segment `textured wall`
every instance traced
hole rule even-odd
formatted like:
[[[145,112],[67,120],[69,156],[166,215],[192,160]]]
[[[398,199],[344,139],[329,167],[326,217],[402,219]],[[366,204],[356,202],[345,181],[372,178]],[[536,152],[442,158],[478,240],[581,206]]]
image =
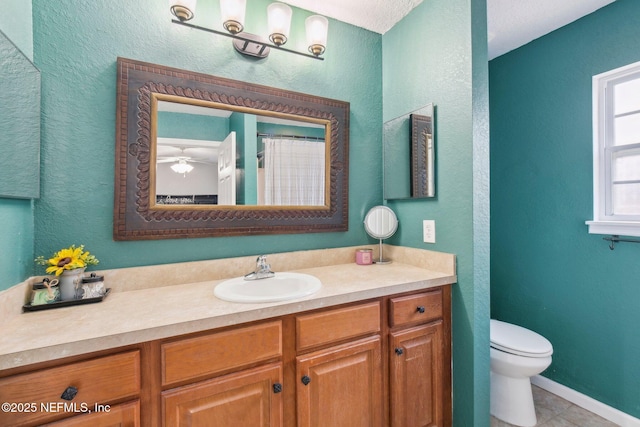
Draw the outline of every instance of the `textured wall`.
[[[32,0],[3,0],[2,5],[2,13],[0,13],[0,29],[23,53],[28,59],[33,59],[33,42],[32,19]]]
[[[640,3],[635,0],[618,0],[605,8],[512,52],[490,62],[491,151],[491,316],[528,327],[546,336],[554,346],[553,363],[543,375],[636,417],[640,417],[639,383],[640,325],[640,244],[621,243],[611,252],[600,235],[589,235],[584,221],[592,218],[592,76],[640,60],[637,42],[640,38]]]
[[[34,224],[33,204],[31,200],[17,200],[0,198],[0,254],[4,254],[0,260],[0,291],[22,281],[33,272]],[[12,0],[3,3],[3,12],[0,16],[0,30],[13,41],[27,57],[32,58],[33,45],[32,44],[31,0]]]
[[[319,61],[275,51],[264,62],[242,57],[232,48],[229,39],[180,27],[170,23],[170,16],[166,2],[157,0],[92,2],[33,0],[35,64],[41,69],[43,89],[42,168],[42,198],[36,204],[36,253],[48,253],[70,244],[83,244],[100,259],[103,269],[296,250],[357,245],[367,240],[361,223],[366,210],[381,200],[381,189],[371,183],[380,182],[381,156],[381,36],[337,21],[330,21],[326,61]],[[187,239],[133,242],[115,242],[112,238],[116,81],[116,60],[119,56],[348,101],[351,102],[349,231],[344,233]],[[295,9],[290,40],[291,48],[304,49],[304,19],[309,13]],[[260,10],[248,16],[246,28],[258,33],[266,33],[266,0],[251,2]],[[217,3],[200,1],[198,5],[198,24],[215,25],[218,18]]]
[[[0,33],[0,197],[19,198],[39,198],[40,182],[40,73],[28,59],[5,34]]]
[[[390,242],[400,245],[456,253],[458,284],[454,286],[453,303],[454,425],[483,427],[489,424],[489,363],[488,324],[489,317],[488,272],[489,268],[488,213],[488,108],[486,34],[486,3],[482,1],[456,0],[432,0],[424,2],[383,37],[383,117],[389,120],[431,103],[436,104],[436,199],[392,201],[387,204],[399,215],[399,230]],[[422,219],[436,219],[436,244],[424,244],[422,238]]]
[[[32,200],[10,199],[0,198],[0,255],[0,291],[21,282],[31,275],[34,267],[33,257],[34,243],[34,220]]]

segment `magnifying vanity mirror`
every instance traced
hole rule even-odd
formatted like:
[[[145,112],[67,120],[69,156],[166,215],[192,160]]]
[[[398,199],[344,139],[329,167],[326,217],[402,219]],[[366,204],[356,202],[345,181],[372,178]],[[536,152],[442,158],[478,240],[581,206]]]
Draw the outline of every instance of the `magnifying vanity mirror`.
[[[436,145],[435,136],[435,108],[433,104],[429,104],[419,109],[384,123],[383,132],[384,183],[384,196],[385,200],[400,199],[430,198],[435,197],[435,149]]]
[[[128,240],[261,234],[346,231],[348,226],[348,159],[349,103],[120,58],[118,62],[118,105],[114,239]]]
[[[377,264],[386,264],[391,263],[391,261],[383,258],[383,239],[386,239],[390,237],[396,232],[398,225],[398,221],[396,215],[389,207],[380,205],[382,206],[376,206],[370,209],[365,217],[364,222],[365,230],[370,236],[379,240],[379,259],[374,261]]]

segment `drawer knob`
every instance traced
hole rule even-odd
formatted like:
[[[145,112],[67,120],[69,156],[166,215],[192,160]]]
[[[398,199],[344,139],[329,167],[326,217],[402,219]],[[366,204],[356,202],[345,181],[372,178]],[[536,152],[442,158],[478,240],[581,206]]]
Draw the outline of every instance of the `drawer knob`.
[[[402,348],[395,348],[395,353],[399,356],[403,354],[404,352]]]
[[[61,399],[68,401],[70,401],[74,399],[78,392],[77,388],[72,386],[68,386],[64,391],[61,396]]]
[[[273,390],[275,394],[282,392],[282,384],[278,383],[274,383],[273,386]]]
[[[425,307],[423,306],[418,306],[416,310],[419,314],[425,313]]]
[[[308,376],[306,375],[301,378],[301,382],[306,386],[307,385],[311,382],[311,378]]]

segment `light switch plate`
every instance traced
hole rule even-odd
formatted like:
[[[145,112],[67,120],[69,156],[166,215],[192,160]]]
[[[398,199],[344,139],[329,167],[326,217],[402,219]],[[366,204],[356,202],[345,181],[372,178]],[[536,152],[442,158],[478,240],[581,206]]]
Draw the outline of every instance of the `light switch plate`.
[[[435,220],[423,220],[423,239],[425,243],[436,243],[436,239]]]

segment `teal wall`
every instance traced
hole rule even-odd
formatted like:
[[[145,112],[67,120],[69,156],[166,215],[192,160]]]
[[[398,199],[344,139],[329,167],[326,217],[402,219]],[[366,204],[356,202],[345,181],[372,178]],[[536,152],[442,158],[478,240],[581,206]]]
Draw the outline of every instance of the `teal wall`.
[[[0,250],[0,254],[5,254],[0,259],[0,290],[8,288],[30,276],[33,269],[34,237],[34,223],[33,202],[29,200],[8,199],[0,198]],[[0,15],[0,30],[7,35],[20,50],[31,59],[33,58],[31,0],[11,0],[2,3],[3,11]]]
[[[2,13],[0,13],[0,29],[22,52],[26,56],[32,60],[33,58],[33,42],[32,19],[32,0],[2,0]]]
[[[243,57],[234,50],[229,39],[171,24],[166,2],[157,0],[92,2],[33,0],[34,60],[42,73],[42,105],[43,117],[42,140],[42,198],[36,203],[35,248],[37,254],[48,254],[70,244],[83,244],[100,259],[102,268],[157,264],[296,250],[357,245],[367,240],[361,222],[366,210],[381,201],[381,190],[369,184],[379,181],[381,166],[381,138],[379,130],[382,119],[381,35],[330,19],[326,61],[318,61],[274,50],[266,60],[260,61]],[[349,231],[344,233],[323,233],[295,235],[188,239],[129,242],[113,241],[112,230],[116,88],[116,60],[118,56],[348,101],[351,105],[350,140],[350,168]],[[304,20],[309,13],[295,9],[290,40],[291,48],[305,49]],[[246,29],[258,33],[266,33],[266,0],[252,1],[259,11],[247,17]],[[212,25],[219,19],[217,3],[200,1],[195,24]],[[357,43],[343,42],[357,39]]]
[[[454,426],[488,426],[488,412],[488,184],[486,0],[431,0],[422,4],[385,37],[331,19],[326,61],[320,62],[275,51],[264,62],[245,58],[232,49],[227,39],[173,25],[165,3],[153,0],[96,2],[33,0],[34,59],[42,74],[42,198],[35,203],[35,253],[47,255],[69,244],[83,244],[101,260],[101,268],[114,268],[287,251],[357,245],[369,241],[361,224],[367,209],[382,202],[382,153],[383,93],[385,118],[395,117],[433,101],[438,107],[438,196],[435,200],[389,203],[399,215],[401,227],[390,243],[457,253],[459,282],[454,288]],[[112,240],[116,61],[119,56],[348,101],[351,107],[350,132],[349,232],[339,233],[122,242]],[[304,19],[309,13],[295,9],[289,47],[304,50]],[[199,2],[195,24],[210,25],[218,19],[217,2]],[[261,10],[247,17],[247,29],[257,33],[266,33],[264,14],[268,0],[255,0]],[[427,218],[437,220],[437,245],[421,243],[421,220]]]
[[[602,9],[527,45],[490,62],[491,152],[491,313],[493,317],[522,325],[540,333],[549,339],[554,347],[553,363],[544,376],[636,417],[640,417],[639,383],[640,323],[640,244],[620,243],[612,252],[600,235],[590,235],[583,221],[592,219],[592,76],[640,60],[638,18],[640,14],[640,3],[636,0],[619,0]]]
[[[205,140],[221,141],[229,134],[229,123],[228,119],[204,115],[170,112],[162,111],[158,113],[157,137]]]
[[[486,43],[486,1],[466,0],[430,0],[424,2],[383,37],[383,118],[389,120],[431,103],[436,105],[436,129],[437,198],[429,199],[387,202],[399,217],[399,231],[388,241],[393,244],[456,253],[458,282],[453,288],[453,332],[454,426],[489,426],[489,344],[488,331],[489,307],[488,174],[488,79]],[[422,241],[422,219],[435,219],[437,244],[427,244]],[[377,183],[382,186],[381,178]]]
[[[33,200],[0,198],[0,244],[0,267],[0,291],[8,288],[23,281],[32,275],[34,261],[34,227]]]

